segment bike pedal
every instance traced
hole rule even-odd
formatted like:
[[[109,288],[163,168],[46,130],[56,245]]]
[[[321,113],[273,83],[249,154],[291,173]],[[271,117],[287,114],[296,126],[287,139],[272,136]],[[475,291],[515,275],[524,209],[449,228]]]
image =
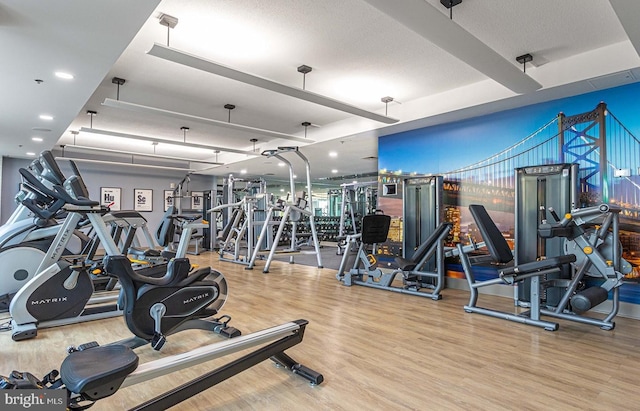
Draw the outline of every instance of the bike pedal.
[[[230,326],[222,328],[219,330],[219,334],[225,337],[229,338],[233,338],[237,337],[241,335],[241,331],[234,327]]]
[[[158,351],[162,348],[166,341],[166,337],[163,335],[155,334],[151,342],[151,344],[152,348],[156,351]]]

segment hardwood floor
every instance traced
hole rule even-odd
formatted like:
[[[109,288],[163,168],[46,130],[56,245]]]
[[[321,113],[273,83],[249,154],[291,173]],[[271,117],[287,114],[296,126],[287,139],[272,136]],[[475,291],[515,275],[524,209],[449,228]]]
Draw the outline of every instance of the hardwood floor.
[[[262,274],[260,262],[254,271],[245,271],[243,266],[219,262],[216,255],[204,254],[193,258],[191,262],[215,267],[225,274],[230,288],[230,298],[221,312],[233,316],[232,324],[245,334],[300,318],[310,321],[303,342],[287,351],[294,359],[324,374],[325,382],[316,387],[266,361],[179,405],[176,409],[201,410],[617,410],[638,409],[640,400],[638,369],[640,362],[640,321],[619,317],[614,331],[605,331],[593,326],[563,321],[556,332],[464,312],[462,307],[468,300],[468,292],[446,289],[440,301],[357,286],[345,287],[337,281],[333,270],[274,262],[269,274]],[[60,365],[68,345],[95,340],[102,344],[130,336],[121,317],[40,331],[36,339],[13,343],[9,333],[0,333],[0,374],[6,375],[14,369],[32,372],[39,376]],[[114,395],[97,403],[92,410],[126,409],[216,367],[227,361],[217,360],[184,371],[120,390]],[[161,353],[144,346],[136,350],[144,362],[216,341],[220,338],[203,331],[187,331],[169,337]],[[482,296],[483,305],[504,310],[514,309],[511,299]]]

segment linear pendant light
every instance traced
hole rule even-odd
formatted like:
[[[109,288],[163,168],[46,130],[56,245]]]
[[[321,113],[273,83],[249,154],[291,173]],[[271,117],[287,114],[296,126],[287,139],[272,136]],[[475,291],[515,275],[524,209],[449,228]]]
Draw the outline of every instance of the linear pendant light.
[[[70,157],[65,156],[63,157],[58,156],[54,158],[57,160],[69,160],[77,162],[83,162],[97,164],[103,164],[115,166],[133,167],[140,168],[149,168],[167,170],[179,171],[190,172],[197,172],[197,170],[187,168],[183,168],[166,166],[144,164],[130,163],[108,161],[82,158]]]
[[[155,43],[147,54],[190,67],[244,83],[262,88],[344,112],[384,123],[391,124],[398,122],[399,120],[359,108],[349,104],[318,94],[302,89],[285,85],[268,79],[234,69],[230,67],[163,45]]]
[[[224,165],[224,163],[215,162],[204,160],[191,159],[187,158],[163,155],[119,150],[102,148],[68,144],[64,146],[65,150],[70,149],[68,148],[81,150],[102,152],[107,153],[128,155],[140,157],[145,157],[171,160],[187,162],[194,163],[199,163],[213,165]]]
[[[246,132],[266,136],[307,143],[312,143],[316,142],[313,140],[279,132],[251,127],[192,115],[139,104],[106,98],[102,105],[114,108],[127,110],[142,113],[148,113],[176,118],[189,121],[194,121],[231,129],[238,131]]]
[[[425,0],[403,0],[401,7],[394,1],[384,0],[364,0],[369,4],[427,40],[436,46],[518,94],[537,91],[542,86],[484,43],[454,22]]]
[[[106,136],[118,137],[144,141],[164,143],[182,146],[198,148],[209,150],[218,150],[222,152],[241,154],[251,156],[258,156],[260,155],[254,152],[220,147],[195,143],[189,143],[175,140],[161,139],[154,137],[143,136],[110,131],[92,128],[87,128],[83,127],[78,130],[82,133],[88,133]]]

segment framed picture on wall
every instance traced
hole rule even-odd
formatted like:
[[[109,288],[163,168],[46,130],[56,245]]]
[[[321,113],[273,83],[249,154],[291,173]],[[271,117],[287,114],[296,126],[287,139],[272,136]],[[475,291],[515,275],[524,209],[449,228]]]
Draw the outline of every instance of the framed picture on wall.
[[[201,211],[203,208],[203,192],[201,191],[192,191],[191,194],[191,209]]]
[[[134,189],[134,210],[136,211],[149,212],[153,211],[153,189]]]
[[[166,212],[169,208],[170,207],[174,205],[173,190],[164,190],[164,211]]]
[[[121,210],[121,188],[111,187],[100,187],[100,204],[108,207],[113,211],[117,211]]]

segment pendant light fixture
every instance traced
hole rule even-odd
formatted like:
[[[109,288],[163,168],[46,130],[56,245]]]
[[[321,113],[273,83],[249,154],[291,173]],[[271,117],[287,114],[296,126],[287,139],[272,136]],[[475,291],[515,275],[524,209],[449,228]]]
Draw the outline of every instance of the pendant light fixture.
[[[155,42],[147,54],[193,68],[258,87],[327,107],[384,123],[391,124],[398,122],[398,120],[356,107],[346,103],[305,90],[306,75],[313,70],[310,66],[304,65],[298,66],[298,72],[303,73],[303,89],[289,86],[255,75],[237,70],[227,66],[170,47],[167,35],[167,47]],[[167,15],[163,14],[160,17],[160,24],[167,26],[168,30],[175,27],[178,21],[176,17],[170,16],[173,25],[169,26],[165,20]]]
[[[79,131],[82,133],[88,133],[103,136],[107,136],[125,138],[144,141],[155,142],[178,145],[181,146],[197,148],[209,150],[217,150],[223,152],[238,154],[255,156],[256,154],[250,151],[234,149],[198,143],[182,142],[178,140],[160,139],[161,138],[115,132],[114,131],[86,128],[82,127]]]
[[[389,124],[397,123],[399,120],[366,110],[338,100],[298,88],[279,83],[269,79],[245,72],[172,48],[155,43],[147,54],[160,58],[223,77],[251,85],[299,99],[358,116]]]

